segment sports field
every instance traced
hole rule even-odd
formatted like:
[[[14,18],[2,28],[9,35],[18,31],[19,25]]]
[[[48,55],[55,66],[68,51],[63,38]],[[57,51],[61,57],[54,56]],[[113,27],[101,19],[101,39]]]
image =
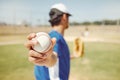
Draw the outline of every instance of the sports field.
[[[90,43],[85,43],[85,56],[81,59],[76,59],[71,61],[71,69],[70,80],[120,80],[120,75],[119,77],[120,71],[120,49],[120,44],[108,43],[88,42]],[[12,45],[4,45],[0,46],[0,80],[34,80],[33,68],[33,64],[29,63],[27,59],[27,51],[24,47],[23,44],[16,44]],[[69,44],[71,48],[71,53],[72,51],[72,44],[70,41]]]
[[[111,41],[90,41],[86,41],[85,44],[85,54],[83,58],[75,59],[71,61],[71,67],[70,76],[70,80],[120,80],[120,58],[120,40],[119,31],[118,34],[114,34],[117,32],[113,30],[114,33],[112,34],[113,33],[102,34],[103,36],[100,35],[99,32],[95,33],[91,32],[92,35],[89,37],[100,39],[103,37],[104,40],[108,40],[110,39]],[[33,64],[28,61],[27,56],[28,51],[24,46],[23,44],[25,40],[26,34],[24,35],[0,35],[0,74],[0,80],[35,80],[34,77],[33,68],[34,68]],[[73,42],[69,40],[66,42],[68,42],[71,53],[73,52]],[[72,34],[67,32],[66,34]],[[73,34],[76,35],[77,33],[77,32]],[[95,35],[97,35],[98,36],[96,38]],[[76,31],[78,30],[77,28]],[[110,35],[108,36],[105,35]],[[112,31],[111,29],[110,31]],[[103,32],[105,32],[104,30]],[[99,37],[98,35],[99,34]]]

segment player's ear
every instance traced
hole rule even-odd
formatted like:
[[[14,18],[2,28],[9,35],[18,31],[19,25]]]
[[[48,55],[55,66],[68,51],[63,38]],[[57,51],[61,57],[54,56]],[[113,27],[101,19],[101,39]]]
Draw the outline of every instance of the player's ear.
[[[65,20],[66,20],[66,16],[67,18],[66,14],[63,14],[62,19]]]

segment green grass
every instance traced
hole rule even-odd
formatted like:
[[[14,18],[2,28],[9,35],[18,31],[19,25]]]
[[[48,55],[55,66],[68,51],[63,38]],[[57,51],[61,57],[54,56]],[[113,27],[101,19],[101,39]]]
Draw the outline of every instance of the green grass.
[[[10,45],[0,46],[0,80],[22,80],[20,79],[25,80],[32,80],[34,79],[33,72],[33,66],[32,64],[28,62],[27,53],[28,53],[26,49],[24,48],[23,44],[21,45],[22,44],[19,44],[15,45]]]
[[[120,60],[120,44],[110,43],[100,43],[94,42],[92,43],[85,43],[85,54],[83,58],[75,59],[71,61],[71,67],[70,80],[120,80]],[[0,48],[0,80],[34,80],[33,68],[33,64],[28,61],[27,55],[28,51],[23,45],[24,44],[18,44],[14,45],[1,45]],[[73,44],[70,41],[69,43],[71,53],[72,51]]]
[[[120,59],[120,44],[104,43],[99,43],[95,42],[93,43],[85,43],[85,55],[82,59],[80,58],[81,59],[72,60],[71,65],[71,76],[75,75],[76,79],[79,80],[120,80],[120,61],[119,63]]]

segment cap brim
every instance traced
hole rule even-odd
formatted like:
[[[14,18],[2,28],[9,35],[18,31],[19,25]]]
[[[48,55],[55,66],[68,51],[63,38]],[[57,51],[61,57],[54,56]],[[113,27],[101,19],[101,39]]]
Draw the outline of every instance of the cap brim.
[[[70,16],[73,16],[69,13],[66,13]]]
[[[68,13],[64,13],[68,15],[68,16],[72,16],[72,14]]]

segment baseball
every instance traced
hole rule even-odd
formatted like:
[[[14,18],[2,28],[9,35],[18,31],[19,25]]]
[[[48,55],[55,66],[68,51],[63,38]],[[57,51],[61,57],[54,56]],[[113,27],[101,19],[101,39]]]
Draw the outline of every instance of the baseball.
[[[50,48],[52,43],[51,40],[50,36],[46,33],[44,32],[38,32],[37,34],[36,32],[36,37],[31,40],[37,40],[38,42],[39,43],[35,45],[34,44],[33,49],[38,52],[43,53],[47,52]]]

